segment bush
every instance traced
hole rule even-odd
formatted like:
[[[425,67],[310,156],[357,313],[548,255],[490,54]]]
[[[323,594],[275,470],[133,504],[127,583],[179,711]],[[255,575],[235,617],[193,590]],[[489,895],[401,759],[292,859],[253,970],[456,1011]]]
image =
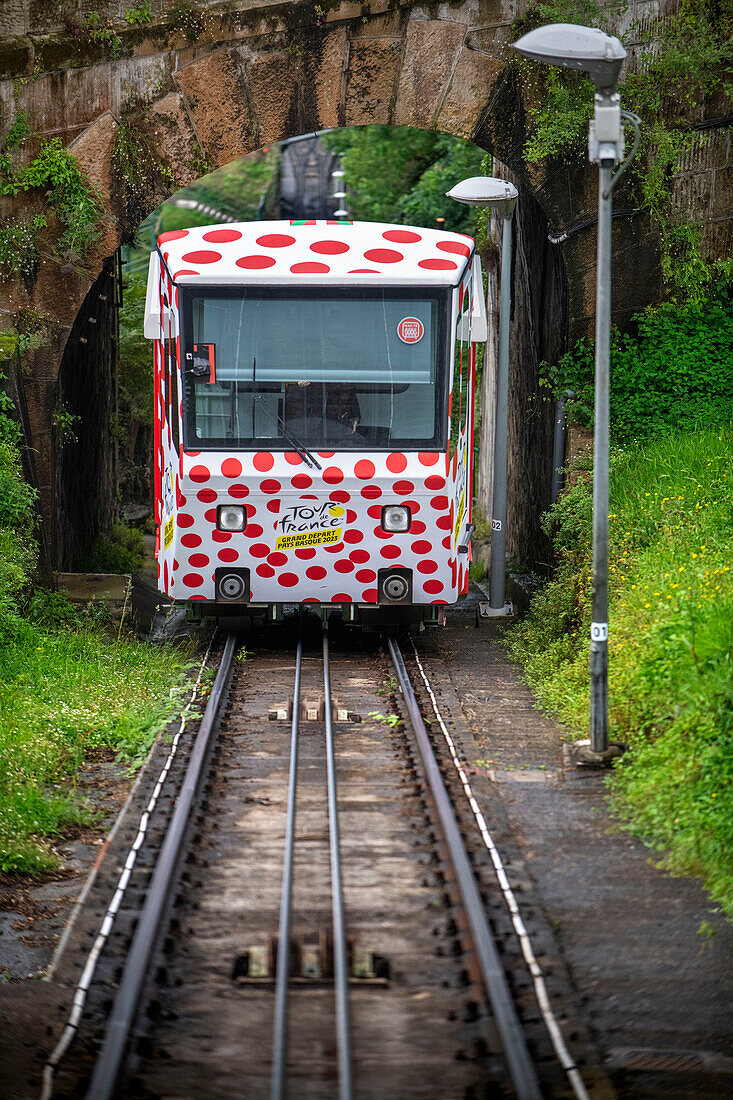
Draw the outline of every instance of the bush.
[[[664,303],[637,316],[635,334],[612,333],[611,352],[610,412],[612,437],[619,443],[675,428],[689,430],[729,423],[733,409],[733,294],[729,280],[704,303]],[[583,339],[553,367],[545,367],[545,381],[557,397],[569,389],[576,394],[569,407],[570,416],[578,423],[589,426],[593,423],[594,372],[594,340]]]
[[[114,524],[110,539],[101,537],[96,540],[90,557],[82,560],[78,565],[80,570],[86,572],[115,573],[138,573],[142,568],[145,557],[145,546],[142,534],[139,529],[121,524]]]

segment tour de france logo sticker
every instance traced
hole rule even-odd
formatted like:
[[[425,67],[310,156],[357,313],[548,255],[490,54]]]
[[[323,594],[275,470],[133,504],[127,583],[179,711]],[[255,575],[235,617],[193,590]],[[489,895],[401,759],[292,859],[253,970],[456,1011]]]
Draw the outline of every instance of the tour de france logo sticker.
[[[332,544],[339,542],[343,538],[346,514],[345,510],[338,502],[330,500],[324,503],[313,506],[295,505],[286,510],[277,525],[282,533],[276,537],[276,550],[281,550]]]
[[[424,334],[424,325],[417,317],[405,317],[399,323],[397,329],[397,333],[401,341],[407,344],[414,344],[420,341]]]

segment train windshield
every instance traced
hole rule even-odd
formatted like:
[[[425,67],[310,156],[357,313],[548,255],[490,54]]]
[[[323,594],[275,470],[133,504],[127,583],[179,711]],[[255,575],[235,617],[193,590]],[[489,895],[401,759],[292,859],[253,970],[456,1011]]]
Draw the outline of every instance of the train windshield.
[[[245,288],[180,290],[183,324],[182,355],[185,445],[189,449],[293,449],[293,440],[311,449],[439,449],[445,445],[445,374],[450,305],[450,290],[352,289]]]

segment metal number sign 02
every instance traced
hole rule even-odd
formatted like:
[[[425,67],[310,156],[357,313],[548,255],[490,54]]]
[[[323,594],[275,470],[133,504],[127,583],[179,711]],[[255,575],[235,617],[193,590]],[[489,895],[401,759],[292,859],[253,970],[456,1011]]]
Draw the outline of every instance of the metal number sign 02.
[[[500,531],[502,528],[502,521],[499,519],[492,519],[492,531]]]

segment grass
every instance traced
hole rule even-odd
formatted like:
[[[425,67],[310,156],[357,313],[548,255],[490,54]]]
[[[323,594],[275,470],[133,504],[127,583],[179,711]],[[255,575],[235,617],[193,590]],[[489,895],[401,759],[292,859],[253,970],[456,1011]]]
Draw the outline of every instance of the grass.
[[[700,875],[727,914],[733,918],[733,455],[733,431],[726,429],[673,433],[619,451],[612,459],[609,646],[610,736],[628,742],[631,749],[608,781],[613,805],[623,824],[652,845],[670,871]],[[525,665],[527,679],[545,705],[577,736],[587,736],[592,507],[590,479],[580,480],[550,511],[547,522],[559,559],[555,576],[535,598],[528,617],[508,634],[510,652]]]
[[[90,821],[90,811],[80,797],[75,783],[89,751],[102,747],[113,748],[123,762],[141,763],[157,731],[175,711],[183,689],[182,677],[188,662],[183,654],[129,639],[110,640],[101,631],[78,616],[72,626],[68,620],[63,628],[45,628],[16,617],[14,631],[6,630],[0,649],[0,872],[39,873],[52,869],[59,862],[46,841],[72,822]]]

